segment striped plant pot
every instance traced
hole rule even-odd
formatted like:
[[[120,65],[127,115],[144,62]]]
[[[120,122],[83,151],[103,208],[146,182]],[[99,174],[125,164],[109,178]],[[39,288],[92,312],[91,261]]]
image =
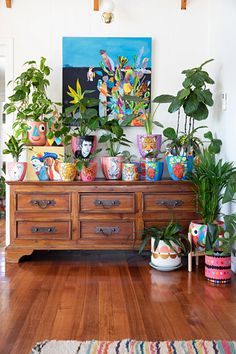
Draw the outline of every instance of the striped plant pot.
[[[210,256],[206,255],[205,258],[205,275],[208,281],[213,283],[216,284],[222,284],[229,283],[231,280],[231,257],[230,255],[226,256],[216,255]]]

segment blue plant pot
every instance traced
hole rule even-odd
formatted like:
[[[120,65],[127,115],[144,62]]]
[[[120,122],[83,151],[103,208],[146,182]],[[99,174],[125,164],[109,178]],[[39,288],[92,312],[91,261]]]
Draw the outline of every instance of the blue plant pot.
[[[188,172],[192,172],[193,166],[193,156],[187,156],[189,157],[183,156],[167,156],[166,159],[167,166],[169,175],[172,179],[176,181],[181,180],[186,180],[186,175]]]
[[[164,169],[164,162],[156,161],[156,159],[148,158],[146,158],[146,180],[149,181],[153,182],[154,181],[158,181],[162,179],[162,177]]]

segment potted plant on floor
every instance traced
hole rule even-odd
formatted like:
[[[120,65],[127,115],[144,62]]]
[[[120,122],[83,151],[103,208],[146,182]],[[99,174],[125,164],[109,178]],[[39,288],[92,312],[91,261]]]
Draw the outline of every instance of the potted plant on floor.
[[[164,128],[161,123],[155,120],[156,111],[161,103],[168,103],[173,102],[174,96],[168,95],[162,95],[158,96],[151,101],[147,99],[144,99],[136,96],[126,95],[122,98],[131,103],[133,112],[134,112],[134,116],[138,116],[142,115],[144,122],[144,127],[147,134],[137,134],[137,141],[140,154],[143,158],[150,152],[159,150],[161,147],[162,138],[161,134],[153,134],[153,125]],[[157,105],[153,112],[151,110],[151,103],[155,103]]]
[[[76,162],[76,166],[78,171],[78,173],[82,181],[86,182],[90,182],[94,180],[95,180],[97,174],[98,166],[96,161],[94,161],[94,159],[97,155],[98,153],[102,151],[102,149],[98,149],[92,153],[87,159],[82,158],[81,156],[77,158]]]
[[[8,102],[4,106],[4,110],[7,115],[16,111],[16,118],[13,127],[16,137],[21,137],[23,142],[32,145],[42,146],[46,144],[46,138],[47,122],[53,123],[55,114],[57,109],[56,104],[49,99],[46,91],[49,84],[48,76],[50,75],[51,69],[46,64],[46,60],[43,56],[40,61],[39,67],[37,67],[36,61],[32,60],[25,63],[27,65],[27,69],[20,74],[14,81],[14,93],[8,98]]]
[[[193,159],[199,152],[199,150],[202,145],[201,140],[195,136],[197,130],[204,127],[195,128],[195,122],[207,119],[209,112],[207,108],[213,106],[212,94],[207,85],[213,85],[214,81],[210,77],[208,73],[204,70],[204,66],[213,60],[212,59],[205,62],[198,67],[182,71],[185,76],[182,83],[182,87],[174,97],[168,109],[170,113],[178,112],[177,125],[176,130],[171,127],[166,128],[163,132],[163,134],[170,142],[168,146],[166,159],[169,173],[172,179],[177,180],[185,178],[186,173],[192,169]],[[185,117],[184,124],[184,132],[179,132],[181,112],[183,112]]]
[[[138,253],[142,253],[148,241],[151,240],[151,261],[150,265],[159,270],[166,271],[175,270],[181,266],[181,255],[187,254],[190,250],[190,244],[186,235],[182,234],[182,226],[172,220],[165,226],[161,227],[152,227],[144,228],[141,236],[142,242]]]
[[[120,179],[122,171],[122,162],[123,158],[122,153],[120,150],[120,147],[123,146],[129,147],[131,143],[126,137],[123,127],[119,123],[117,119],[111,119],[108,117],[103,117],[101,123],[102,128],[105,132],[99,139],[99,143],[106,143],[107,146],[106,149],[108,156],[102,157],[101,160],[102,170],[104,175],[106,179]]]
[[[20,139],[15,138],[14,134],[10,136],[8,141],[4,142],[7,147],[7,148],[3,150],[3,154],[9,154],[12,156],[13,160],[12,162],[7,162],[7,171],[8,177],[10,180],[19,181],[23,181],[25,177],[26,172],[27,164],[26,162],[19,162],[19,159],[22,153],[25,148],[25,146],[21,141]]]
[[[67,136],[70,131],[72,151],[75,157],[76,158],[80,157],[84,158],[88,158],[96,149],[97,145],[97,136],[90,134],[97,130],[100,126],[100,118],[96,108],[99,103],[99,99],[86,97],[86,95],[95,92],[91,90],[82,91],[82,89],[79,81],[77,78],[76,87],[76,91],[70,86],[68,86],[69,91],[66,93],[73,99],[69,102],[73,104],[65,109],[65,116],[63,120],[62,132],[66,133]],[[70,129],[74,126],[73,130]],[[67,129],[67,132],[63,132]]]

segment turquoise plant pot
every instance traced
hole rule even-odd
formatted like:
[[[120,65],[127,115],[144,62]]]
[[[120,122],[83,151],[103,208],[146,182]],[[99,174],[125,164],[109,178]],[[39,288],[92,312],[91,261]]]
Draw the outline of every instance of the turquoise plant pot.
[[[164,163],[159,161],[155,161],[157,160],[153,158],[146,158],[146,163],[145,161],[146,169],[146,180],[149,181],[157,181],[161,180],[163,174],[164,168]]]
[[[193,166],[193,156],[187,156],[189,157],[183,156],[167,156],[166,159],[167,166],[169,175],[172,179],[176,181],[181,180],[186,180],[186,175],[188,172],[192,172]]]

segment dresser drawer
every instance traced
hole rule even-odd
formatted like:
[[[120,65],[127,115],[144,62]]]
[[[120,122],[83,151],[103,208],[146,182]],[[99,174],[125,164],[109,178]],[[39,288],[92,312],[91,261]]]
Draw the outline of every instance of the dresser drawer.
[[[103,241],[111,242],[114,240],[130,240],[134,239],[134,230],[135,230],[133,221],[116,221],[112,222],[100,221],[93,222],[95,221],[82,221],[80,224],[81,238],[84,239],[105,240]]]
[[[61,194],[55,193],[17,193],[16,198],[16,211],[39,212],[66,212],[70,212],[70,193],[59,193]]]
[[[185,193],[177,194],[163,194],[151,193],[149,194],[144,194],[143,199],[143,207],[144,211],[153,212],[175,211],[179,211],[181,212],[185,211],[189,212],[195,211],[196,207],[195,204],[195,197],[194,195],[189,193],[183,194]]]
[[[17,239],[31,239],[35,240],[40,239],[48,240],[53,239],[71,239],[71,221],[50,221],[17,221]]]
[[[135,193],[85,193],[79,195],[80,207],[80,212],[83,213],[135,213]]]

